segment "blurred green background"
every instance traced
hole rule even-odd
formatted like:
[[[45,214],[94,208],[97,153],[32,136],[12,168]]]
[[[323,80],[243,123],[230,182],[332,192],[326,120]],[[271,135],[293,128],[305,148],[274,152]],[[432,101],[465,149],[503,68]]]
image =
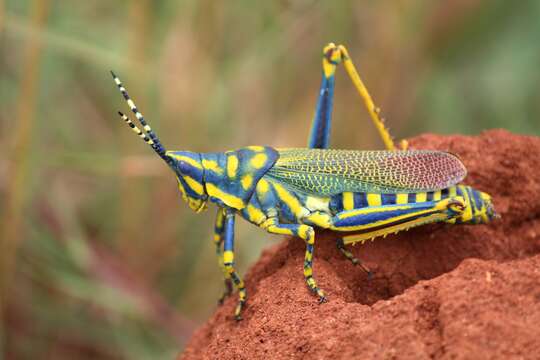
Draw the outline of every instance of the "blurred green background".
[[[130,131],[115,113],[128,110],[107,71],[115,70],[168,149],[218,151],[253,144],[305,146],[320,80],[321,48],[329,41],[345,44],[397,139],[425,132],[476,134],[486,128],[503,127],[519,133],[540,134],[540,2],[492,0],[416,1],[315,1],[311,0],[251,1],[150,1],[0,0],[0,139],[3,147],[0,155],[1,317],[2,352],[7,359],[170,359],[181,349],[194,329],[212,313],[223,286],[212,243],[213,209],[197,216],[181,201],[174,178],[159,158]],[[382,149],[367,114],[343,70],[338,72],[332,141],[335,148]],[[237,231],[237,264],[243,274],[265,246],[280,240],[240,220]]]

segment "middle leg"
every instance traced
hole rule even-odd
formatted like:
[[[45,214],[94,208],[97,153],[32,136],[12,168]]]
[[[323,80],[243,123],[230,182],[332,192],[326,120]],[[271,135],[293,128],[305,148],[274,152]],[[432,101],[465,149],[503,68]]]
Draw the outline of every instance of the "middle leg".
[[[270,233],[297,236],[304,240],[306,244],[306,248],[304,260],[304,275],[306,283],[309,289],[318,296],[320,303],[328,301],[323,291],[318,286],[313,276],[313,256],[315,237],[315,232],[312,227],[304,224],[282,224],[278,222],[276,218],[270,218],[264,223],[260,225]]]

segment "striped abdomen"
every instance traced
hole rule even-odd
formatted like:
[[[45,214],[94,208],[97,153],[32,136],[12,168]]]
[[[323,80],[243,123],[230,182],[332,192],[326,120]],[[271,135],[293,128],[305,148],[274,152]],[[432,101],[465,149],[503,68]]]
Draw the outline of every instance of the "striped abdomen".
[[[462,196],[464,186],[454,186],[441,190],[428,192],[406,193],[391,193],[387,194],[369,193],[355,193],[347,192],[332,196],[330,204],[331,211],[335,214],[345,211],[373,206],[404,204],[417,203],[429,201],[435,201],[454,196]]]
[[[487,213],[485,198],[486,194],[476,190],[469,186],[461,185],[456,185],[442,190],[426,192],[378,194],[379,193],[355,193],[347,192],[331,196],[330,209],[333,214],[337,214],[344,211],[384,205],[392,205],[420,203],[441,200],[458,196],[462,197],[468,207],[460,218],[450,220],[451,223],[479,223],[487,220],[486,215],[489,217]]]

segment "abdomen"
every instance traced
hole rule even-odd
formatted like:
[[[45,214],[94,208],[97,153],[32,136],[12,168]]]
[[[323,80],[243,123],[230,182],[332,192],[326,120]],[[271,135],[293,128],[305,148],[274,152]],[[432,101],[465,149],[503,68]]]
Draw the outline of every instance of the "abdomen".
[[[332,214],[336,215],[341,212],[356,209],[360,209],[372,206],[390,205],[419,203],[436,201],[456,196],[462,196],[462,191],[461,186],[453,186],[448,188],[436,191],[409,193],[391,193],[387,194],[373,193],[356,193],[346,192],[332,196],[329,207]]]

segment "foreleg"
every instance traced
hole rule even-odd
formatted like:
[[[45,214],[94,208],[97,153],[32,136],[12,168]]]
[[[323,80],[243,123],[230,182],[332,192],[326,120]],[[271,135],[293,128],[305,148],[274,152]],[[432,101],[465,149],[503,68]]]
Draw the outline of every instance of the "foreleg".
[[[218,263],[224,275],[224,279],[225,289],[218,301],[219,304],[222,304],[225,299],[232,294],[232,285],[230,277],[227,271],[224,266],[223,259],[223,253],[222,248],[224,240],[225,216],[225,210],[222,208],[218,208],[217,214],[215,222],[214,233],[214,243],[216,247],[216,254],[218,259]]]
[[[237,320],[241,320],[241,312],[247,300],[247,295],[244,283],[243,281],[236,271],[234,264],[234,235],[235,215],[234,210],[227,208],[224,211],[224,228],[223,232],[224,240],[223,262],[225,270],[238,292],[239,300],[235,310],[235,317]]]

